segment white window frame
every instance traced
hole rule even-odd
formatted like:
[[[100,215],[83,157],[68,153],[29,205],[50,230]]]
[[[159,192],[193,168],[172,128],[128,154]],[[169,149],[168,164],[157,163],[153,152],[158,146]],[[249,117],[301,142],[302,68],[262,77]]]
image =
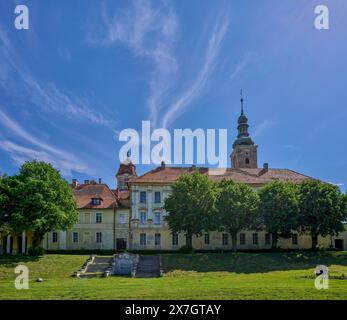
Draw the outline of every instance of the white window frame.
[[[210,245],[210,234],[209,233],[205,233],[204,236],[204,244],[206,245]],[[209,241],[206,241],[207,240]]]
[[[126,214],[124,213],[120,213],[119,216],[119,223],[122,224],[126,224]],[[123,223],[123,219],[124,217],[124,221]]]
[[[155,239],[155,246],[160,246],[161,244],[161,234],[159,233],[155,233],[154,239],[155,237],[154,241]],[[157,243],[157,239],[159,239],[159,243]],[[160,237],[157,237],[158,236]]]
[[[79,243],[79,232],[74,231],[73,233],[72,231],[72,242],[75,243]],[[75,235],[77,235],[77,241],[75,241]]]
[[[146,204],[147,200],[147,192],[145,191],[140,191],[139,198],[139,202],[142,204]],[[144,201],[142,201],[141,195],[143,194],[145,195],[144,197]]]
[[[174,246],[178,246],[179,242],[179,237],[178,233],[172,233],[172,245]],[[174,240],[175,238],[175,242]]]
[[[103,243],[103,237],[102,232],[96,232],[95,235],[95,242],[98,243]],[[100,236],[100,240],[102,241],[98,241],[98,233]]]
[[[147,244],[147,238],[146,233],[140,233],[140,242],[140,246],[146,246]],[[141,243],[142,242],[141,240],[144,239],[144,243]]]
[[[140,214],[140,224],[143,225],[147,223],[147,212],[145,211],[141,211]],[[144,221],[143,223],[142,218],[143,214],[145,217]]]
[[[95,223],[99,224],[103,222],[103,213],[101,212],[97,212],[95,215]],[[100,221],[98,221],[98,217],[100,217]]]
[[[157,225],[161,225],[161,216],[162,216],[161,212],[158,212],[158,211],[154,213],[154,224]],[[159,220],[157,223],[157,218],[159,215]]]
[[[58,243],[58,232],[52,232],[52,243]],[[55,241],[55,237],[56,235],[56,239]]]
[[[161,202],[161,192],[159,191],[155,191],[154,194],[154,203],[156,204],[160,204]],[[157,195],[159,194],[159,201],[157,201],[156,196]]]

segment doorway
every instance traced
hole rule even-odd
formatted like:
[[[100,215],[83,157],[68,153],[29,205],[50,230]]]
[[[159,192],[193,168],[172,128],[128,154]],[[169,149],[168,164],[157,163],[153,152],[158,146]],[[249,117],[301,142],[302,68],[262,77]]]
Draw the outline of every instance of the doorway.
[[[121,238],[117,238],[116,241],[116,250],[119,251],[125,251],[127,246],[127,241],[125,239]]]
[[[335,239],[335,247],[337,250],[341,250],[341,252],[344,248],[344,243],[343,239]]]
[[[20,254],[22,253],[22,248],[23,250],[22,243],[22,236],[18,236],[17,239],[17,253]]]

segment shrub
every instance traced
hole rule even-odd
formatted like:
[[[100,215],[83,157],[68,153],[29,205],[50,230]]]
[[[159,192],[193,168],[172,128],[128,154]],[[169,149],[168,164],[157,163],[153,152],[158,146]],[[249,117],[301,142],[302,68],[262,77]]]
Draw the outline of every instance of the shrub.
[[[44,248],[40,247],[33,247],[35,248],[31,248],[28,250],[28,254],[31,256],[41,256],[45,254],[46,250]]]
[[[183,246],[179,249],[180,254],[181,253],[192,253],[193,251],[194,250],[190,247],[186,245],[185,245]]]

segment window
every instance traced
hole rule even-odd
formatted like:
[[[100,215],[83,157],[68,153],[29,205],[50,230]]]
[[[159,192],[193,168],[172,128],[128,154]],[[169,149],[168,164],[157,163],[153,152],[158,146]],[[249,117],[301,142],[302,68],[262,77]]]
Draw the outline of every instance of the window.
[[[253,245],[258,245],[258,233],[253,233]]]
[[[90,223],[90,213],[85,213],[84,216],[84,222],[86,223]]]
[[[156,204],[161,203],[161,193],[157,191],[156,193],[155,191],[155,196],[154,201]]]
[[[79,236],[78,232],[73,232],[73,243],[78,243],[79,241]]]
[[[161,223],[161,214],[160,212],[156,212],[155,214],[155,218],[154,221],[155,225],[160,225]]]
[[[125,224],[126,222],[126,215],[124,214],[120,214],[119,217],[119,223],[121,224]]]
[[[297,234],[293,234],[292,237],[292,244],[294,245],[298,245],[298,235]]]
[[[161,243],[161,234],[160,233],[156,233],[155,236],[155,245],[159,246]]]
[[[177,233],[173,233],[172,236],[172,244],[173,246],[177,246],[178,244],[178,234]]]
[[[245,233],[240,233],[240,245],[245,245],[246,244]]]
[[[101,201],[101,199],[99,198],[92,198],[92,204],[95,205],[100,205]]]
[[[147,213],[145,212],[141,212],[140,215],[140,224],[146,224],[147,220]]]
[[[102,233],[101,232],[97,232],[96,235],[96,242],[98,243],[102,243]]]
[[[246,164],[249,164],[250,163],[249,158],[246,158],[245,161]]]
[[[53,243],[57,243],[58,241],[58,233],[57,232],[53,232],[52,235],[52,241]]]
[[[102,213],[96,213],[96,223],[102,223]]]
[[[141,246],[145,246],[146,244],[146,234],[145,233],[141,233],[140,236],[140,244]]]
[[[228,245],[228,234],[222,234],[222,245],[224,246]]]
[[[270,233],[266,233],[265,236],[265,245],[270,245],[271,244],[271,240]]]
[[[145,191],[141,191],[140,194],[140,203],[146,203],[146,192]]]
[[[204,241],[205,245],[209,245],[210,243],[210,238],[209,233],[205,233],[204,237]]]

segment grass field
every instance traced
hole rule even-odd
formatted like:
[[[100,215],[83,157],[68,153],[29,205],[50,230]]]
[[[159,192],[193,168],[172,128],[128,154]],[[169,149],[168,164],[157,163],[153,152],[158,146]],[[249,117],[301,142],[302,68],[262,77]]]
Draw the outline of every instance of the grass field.
[[[78,279],[70,276],[79,269],[88,256],[81,255],[46,255],[38,258],[17,256],[13,257],[5,256],[0,257],[0,300],[9,299],[347,299],[347,252],[328,252],[322,253],[300,252],[290,253],[242,253],[234,254],[230,253],[218,254],[163,254],[163,261],[166,273],[163,278],[147,279],[136,279],[120,277],[85,279]],[[14,280],[16,276],[13,269],[19,264],[23,264],[29,267],[30,273],[30,290],[16,290],[14,286]],[[317,290],[314,286],[314,267],[319,264],[328,265],[330,278],[328,290]],[[41,283],[34,282],[39,276],[46,280]]]

